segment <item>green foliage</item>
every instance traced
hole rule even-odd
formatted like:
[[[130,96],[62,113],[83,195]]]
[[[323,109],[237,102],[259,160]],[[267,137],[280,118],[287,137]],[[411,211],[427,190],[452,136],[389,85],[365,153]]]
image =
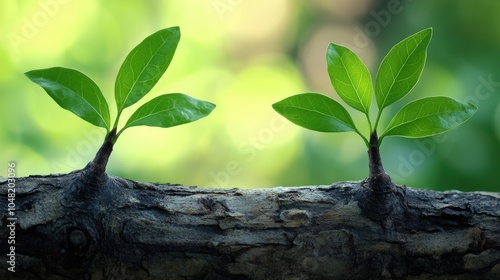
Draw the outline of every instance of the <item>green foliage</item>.
[[[88,77],[79,71],[71,69],[59,67],[50,68],[30,71],[24,74],[35,83],[41,86],[57,104],[63,108],[72,112],[83,119],[94,125],[105,128],[109,131],[110,125],[110,115],[108,105],[99,87]]]
[[[428,28],[409,37],[394,46],[383,60],[377,74],[375,85],[375,96],[378,109],[375,125],[372,127],[369,114],[373,91],[371,78],[367,69],[358,56],[345,47],[330,43],[327,52],[327,58],[328,72],[333,86],[342,100],[350,106],[366,115],[370,129],[370,134],[376,133],[377,126],[383,109],[406,96],[415,85],[421,75],[425,62],[428,47],[432,34],[432,29]],[[403,107],[394,117],[385,131],[378,140],[378,147],[385,136],[397,136],[417,138],[431,136],[452,129],[469,119],[477,109],[473,104],[463,103],[448,97],[429,97],[412,102]],[[348,112],[339,103],[328,97],[315,93],[306,93],[289,97],[272,105],[275,110],[293,123],[308,129],[325,132],[334,132],[353,131],[360,135],[369,148],[370,142],[356,128]]]
[[[175,93],[173,94],[167,94],[159,96],[146,103],[136,110],[126,123],[125,128],[142,125],[163,127],[165,128],[192,122],[201,118],[209,114],[215,108],[214,104],[196,99],[181,93]]]
[[[429,136],[444,132],[457,126],[469,119],[474,113],[477,110],[475,106],[469,103],[464,103],[448,97],[439,96],[437,97],[429,97],[420,99],[412,102],[403,107],[393,118],[383,135],[381,135],[380,140],[385,136],[400,136],[412,138],[416,138]]]
[[[115,96],[117,108],[117,116],[113,128],[117,128],[120,116],[124,109],[134,104],[151,91],[168,67],[172,59],[180,39],[180,31],[178,26],[161,30],[147,37],[128,54],[119,71],[115,83]],[[111,130],[109,107],[100,89],[89,77],[78,71],[60,67],[36,70],[25,73],[27,77],[40,86],[63,108],[68,110],[90,123],[100,127],[106,128],[107,132]],[[115,142],[125,129],[134,126],[144,125],[149,126],[170,127],[195,121],[210,114],[215,107],[212,103],[196,99],[183,94],[164,94],[153,99],[140,107],[130,118],[114,139]]]
[[[427,48],[430,42],[432,35],[432,29],[428,28],[417,33],[403,40],[392,48],[383,60],[378,71],[375,83],[375,91],[376,99],[379,110],[379,115],[385,107],[399,100],[408,94],[417,82],[421,74],[425,64],[427,53]]]
[[[158,81],[169,66],[175,52],[180,39],[180,30],[177,26],[158,31],[145,39],[130,52],[124,61],[118,73],[115,83],[115,97],[119,115],[124,108],[132,105],[138,101],[149,92]]]
[[[328,72],[333,86],[343,101],[353,108],[362,112],[368,115],[372,99],[372,92],[373,92],[371,76],[367,68],[359,58],[352,51],[345,47],[337,45],[331,43],[328,48],[327,53],[327,58]]]
[[[287,98],[277,103],[273,104],[273,107],[276,111],[285,116],[292,122],[300,126],[313,130],[323,132],[334,132],[355,131],[357,130],[350,115],[344,107],[334,100],[323,95],[315,93],[304,93]]]

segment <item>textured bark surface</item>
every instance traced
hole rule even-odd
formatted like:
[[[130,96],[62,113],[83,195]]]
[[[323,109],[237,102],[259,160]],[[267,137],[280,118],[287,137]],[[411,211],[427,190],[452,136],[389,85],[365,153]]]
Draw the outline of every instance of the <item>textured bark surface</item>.
[[[500,279],[500,194],[490,193],[436,192],[400,187],[376,194],[362,182],[345,182],[327,186],[319,186],[249,190],[223,190],[136,182],[105,175],[94,180],[90,189],[83,170],[65,175],[37,176],[16,179],[16,273],[7,270],[8,237],[7,184],[6,179],[0,179],[1,219],[0,247],[1,279],[481,279]]]

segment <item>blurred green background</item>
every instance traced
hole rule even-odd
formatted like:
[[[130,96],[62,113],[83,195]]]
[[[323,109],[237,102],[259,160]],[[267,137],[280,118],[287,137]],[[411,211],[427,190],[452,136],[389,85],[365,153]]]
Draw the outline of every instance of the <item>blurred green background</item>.
[[[108,166],[108,173],[135,180],[228,188],[250,188],[326,184],[338,181],[363,179],[368,174],[366,149],[361,139],[353,133],[325,134],[306,130],[289,123],[272,110],[271,104],[291,95],[304,92],[321,92],[338,100],[326,72],[325,52],[329,42],[346,45],[355,51],[375,74],[383,57],[395,43],[424,28],[434,27],[434,34],[428,52],[427,63],[420,81],[406,98],[385,110],[381,123],[383,128],[395,112],[410,100],[433,95],[444,95],[475,103],[480,108],[470,121],[448,133],[425,139],[390,138],[385,141],[381,151],[385,169],[398,184],[441,190],[449,189],[499,191],[500,145],[500,1],[477,1],[457,0],[435,1],[315,0],[307,1],[265,0],[143,1],[7,0],[0,3],[0,23],[2,39],[0,46],[0,148],[0,162],[6,163],[0,175],[6,176],[8,162],[16,161],[18,175],[65,173],[84,167],[94,156],[104,137],[105,129],[98,129],[59,107],[41,88],[28,80],[22,73],[34,69],[61,66],[80,70],[96,81],[111,105],[114,115],[114,78],[127,53],[145,37],[162,28],[173,26],[181,26],[181,41],[169,69],[148,96],[124,112],[126,118],[141,104],[160,94],[182,92],[217,104],[216,110],[208,117],[197,122],[168,129],[145,127],[132,128],[123,134],[115,147]],[[360,112],[350,111],[355,121],[364,125],[366,121]]]

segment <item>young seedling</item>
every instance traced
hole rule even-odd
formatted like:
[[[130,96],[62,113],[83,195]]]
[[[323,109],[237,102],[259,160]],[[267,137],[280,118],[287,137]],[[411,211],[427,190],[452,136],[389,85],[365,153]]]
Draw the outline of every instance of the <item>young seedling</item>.
[[[280,114],[292,122],[307,129],[323,132],[339,132],[352,131],[358,134],[363,140],[368,148],[369,162],[369,176],[367,180],[371,188],[380,191],[386,191],[388,186],[392,185],[390,178],[384,171],[380,157],[379,148],[385,137],[394,136],[413,138],[426,137],[447,131],[458,126],[470,118],[477,109],[473,104],[461,102],[451,98],[442,96],[424,98],[411,102],[403,107],[393,118],[382,134],[378,138],[377,130],[381,114],[385,108],[407,95],[417,82],[425,65],[427,50],[432,34],[432,28],[427,28],[405,39],[394,46],[382,61],[375,82],[375,96],[378,112],[373,126],[370,116],[370,110],[373,92],[372,80],[369,71],[357,55],[345,47],[331,43],[328,47],[326,56],[329,75],[333,86],[339,96],[346,104],[365,115],[370,129],[369,137],[365,137],[358,129],[354,123],[348,111],[336,101],[324,95],[316,93],[306,93],[295,95],[273,104],[273,108]]]
[[[98,152],[94,160],[88,164],[86,168],[93,177],[98,177],[103,174],[114,143],[125,130],[131,127],[143,125],[147,126],[170,127],[192,122],[209,115],[216,106],[212,103],[196,99],[185,94],[175,93],[161,95],[140,106],[117,133],[120,117],[124,109],[136,103],[149,92],[159,80],[170,64],[180,39],[180,27],[171,27],[159,31],[146,38],[129,53],[120,68],[115,82],[115,97],[117,109],[117,115],[113,125],[111,125],[109,108],[108,104],[101,91],[94,81],[84,74],[76,70],[58,67],[30,71],[25,74],[29,79],[43,88],[53,100],[63,108],[70,111],[91,124],[106,129],[106,137],[103,145]]]

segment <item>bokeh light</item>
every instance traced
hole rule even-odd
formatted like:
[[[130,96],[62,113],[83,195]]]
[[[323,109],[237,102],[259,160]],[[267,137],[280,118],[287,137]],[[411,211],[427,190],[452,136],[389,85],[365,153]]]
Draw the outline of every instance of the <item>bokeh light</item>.
[[[500,163],[500,26],[497,13],[500,9],[500,2],[481,0],[472,2],[465,0],[426,1],[334,0],[296,1],[275,0],[139,1],[9,0],[0,2],[0,22],[2,38],[0,45],[0,128],[0,163],[17,162],[18,175],[65,173],[82,168],[93,158],[104,137],[105,131],[88,124],[56,104],[40,87],[30,82],[22,73],[34,69],[61,66],[78,69],[96,81],[110,104],[112,117],[116,113],[114,97],[114,80],[125,55],[145,37],[162,28],[180,26],[182,35],[178,49],[168,70],[149,95],[123,113],[122,125],[137,107],[160,94],[180,92],[218,104],[211,116],[194,123],[167,129],[135,126],[124,133],[116,145],[108,166],[108,173],[135,180],[227,188],[249,188],[327,184],[343,180],[361,180],[368,174],[366,147],[356,134],[324,134],[305,130],[288,122],[271,109],[271,104],[294,94],[305,92],[320,92],[339,100],[330,83],[326,70],[325,53],[329,42],[345,45],[358,54],[374,76],[382,58],[396,42],[426,27],[435,28],[425,68],[419,83],[407,97],[386,110],[381,120],[382,129],[392,115],[408,101],[431,95],[445,95],[476,104],[480,109],[469,122],[446,134],[423,139],[387,139],[382,148],[382,157],[386,170],[398,184],[439,190],[456,189],[470,191],[500,191],[500,185],[496,176]],[[351,114],[362,131],[367,131],[366,118],[352,109]]]

